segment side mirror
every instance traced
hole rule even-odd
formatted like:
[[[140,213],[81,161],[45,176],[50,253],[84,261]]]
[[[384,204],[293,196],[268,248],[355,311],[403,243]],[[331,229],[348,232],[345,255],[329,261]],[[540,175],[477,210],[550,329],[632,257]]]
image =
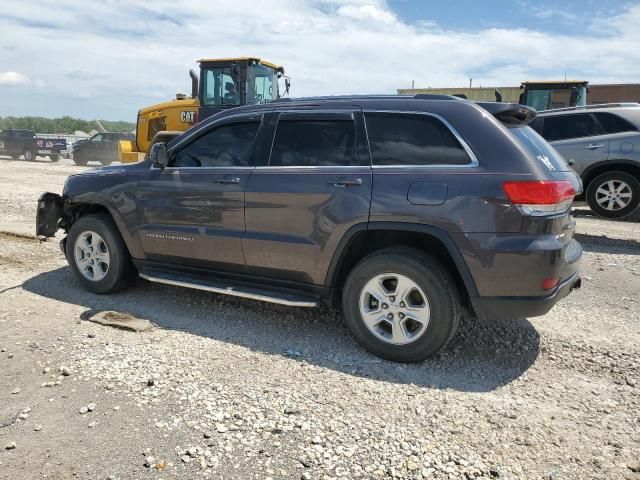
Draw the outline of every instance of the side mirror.
[[[163,169],[167,166],[169,158],[168,155],[166,143],[162,142],[159,142],[152,145],[150,152],[150,157],[152,164],[162,169]]]

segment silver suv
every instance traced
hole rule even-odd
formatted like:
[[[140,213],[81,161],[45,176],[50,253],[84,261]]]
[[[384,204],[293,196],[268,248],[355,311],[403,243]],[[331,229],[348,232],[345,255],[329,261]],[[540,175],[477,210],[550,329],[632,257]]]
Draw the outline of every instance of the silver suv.
[[[584,185],[585,199],[594,213],[607,218],[623,218],[634,212],[640,203],[640,103],[597,105],[556,110],[539,113],[537,119],[530,125],[535,129],[558,150],[568,163],[581,177]]]

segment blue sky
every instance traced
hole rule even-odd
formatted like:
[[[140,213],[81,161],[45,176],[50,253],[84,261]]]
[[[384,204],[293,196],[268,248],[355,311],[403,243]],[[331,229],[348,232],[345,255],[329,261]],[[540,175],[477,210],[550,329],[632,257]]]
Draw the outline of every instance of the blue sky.
[[[610,16],[622,13],[631,2],[615,0],[566,0],[562,1],[534,0],[459,0],[455,1],[437,0],[389,0],[389,7],[403,20],[409,23],[434,22],[446,29],[474,31],[480,28],[524,28],[555,33],[581,33],[589,19],[595,16]]]
[[[0,15],[0,115],[80,116],[84,118],[135,119],[138,108],[171,99],[178,92],[189,92],[188,72],[201,57],[257,56],[284,65],[293,82],[293,96],[363,93],[392,93],[415,82],[416,87],[465,86],[472,77],[475,85],[494,86],[517,85],[521,80],[578,77],[597,83],[640,81],[640,1],[548,0],[260,0],[181,0],[178,5],[174,0],[26,0],[4,3]]]

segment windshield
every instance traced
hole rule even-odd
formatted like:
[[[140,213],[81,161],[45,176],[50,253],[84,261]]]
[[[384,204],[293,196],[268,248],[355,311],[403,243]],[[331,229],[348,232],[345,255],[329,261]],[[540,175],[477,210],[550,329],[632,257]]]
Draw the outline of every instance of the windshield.
[[[229,105],[233,106],[240,105],[240,96],[239,87],[240,83],[237,75],[233,75],[231,67],[213,67],[211,68],[203,69],[203,89],[202,98],[204,105],[215,105],[220,106],[225,105]]]
[[[562,156],[543,138],[529,126],[518,126],[509,128],[510,132],[516,137],[520,144],[550,171],[568,171],[570,169]]]
[[[258,64],[248,66],[247,77],[247,104],[256,104],[267,103],[278,98],[278,91],[277,72],[272,68]]]
[[[524,104],[529,106],[539,111],[569,107],[576,106],[586,106],[586,87],[583,85],[570,88],[528,88],[525,99]]]

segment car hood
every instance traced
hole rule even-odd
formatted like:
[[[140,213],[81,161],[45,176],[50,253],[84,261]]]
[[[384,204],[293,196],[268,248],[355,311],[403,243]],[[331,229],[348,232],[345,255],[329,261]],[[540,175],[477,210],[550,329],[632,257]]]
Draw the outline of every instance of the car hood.
[[[71,177],[94,176],[99,175],[103,175],[124,174],[149,169],[149,163],[143,160],[142,162],[125,164],[104,166],[88,169],[73,175]]]

